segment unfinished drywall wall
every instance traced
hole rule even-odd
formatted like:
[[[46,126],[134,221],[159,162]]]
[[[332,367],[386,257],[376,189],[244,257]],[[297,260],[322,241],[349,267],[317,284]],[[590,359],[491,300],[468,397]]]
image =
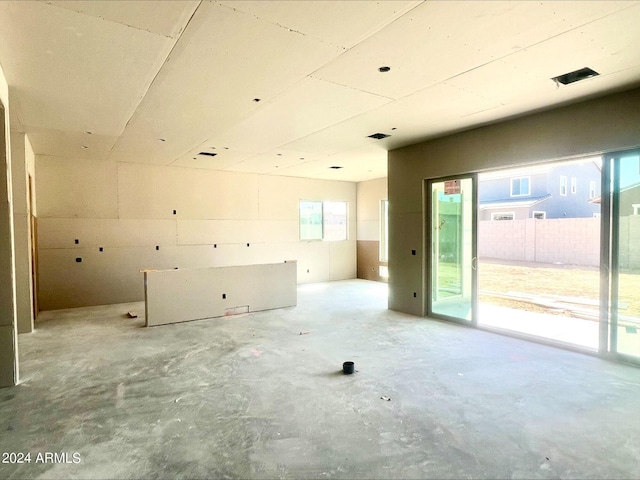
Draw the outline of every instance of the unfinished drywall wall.
[[[13,211],[16,271],[15,275],[16,287],[16,301],[18,333],[29,333],[33,331],[33,324],[34,314],[32,306],[31,267],[30,214],[28,192],[28,181],[29,169],[26,146],[28,142],[25,133],[11,131],[11,157],[13,204]]]
[[[387,277],[380,276],[380,266],[388,266],[387,261],[380,261],[381,225],[381,201],[387,199],[387,177],[357,183],[357,278],[378,281],[387,281]]]
[[[238,311],[252,312],[294,306],[297,302],[296,262],[280,262],[282,263],[174,270],[153,270],[144,272],[145,300],[145,326],[162,325],[223,316]]]
[[[391,151],[388,160],[389,198],[392,207],[390,217],[389,266],[390,270],[389,308],[417,315],[425,314],[425,246],[423,214],[423,187],[425,179],[510,166],[529,164],[557,159],[565,159],[640,146],[640,88],[523,117]],[[418,255],[412,255],[412,250],[416,250]]]
[[[72,159],[37,156],[39,300],[42,310],[143,300],[144,296],[141,269],[199,268],[270,263],[297,260],[298,283],[304,283],[354,278],[356,274],[356,188],[355,183],[270,176],[187,168],[127,163],[89,162]],[[338,242],[300,242],[299,237],[299,200],[332,200],[349,202],[349,240]]]
[[[17,331],[15,276],[14,245],[11,174],[11,159],[9,111],[9,95],[8,86],[0,65],[0,387],[10,386],[18,383],[18,354]]]

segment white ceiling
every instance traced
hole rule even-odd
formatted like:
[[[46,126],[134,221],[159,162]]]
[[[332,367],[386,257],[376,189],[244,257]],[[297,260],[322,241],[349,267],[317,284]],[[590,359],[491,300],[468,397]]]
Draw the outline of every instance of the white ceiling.
[[[310,1],[0,1],[0,62],[11,88],[12,128],[28,133],[36,154],[97,161],[143,163],[315,178],[359,181],[386,176],[387,150],[521,114],[640,85],[640,1]],[[550,78],[587,66],[599,72],[600,76],[559,88]],[[367,137],[377,132],[392,135],[382,141]],[[391,66],[391,72],[379,73],[380,66]],[[217,153],[214,158],[198,152]]]

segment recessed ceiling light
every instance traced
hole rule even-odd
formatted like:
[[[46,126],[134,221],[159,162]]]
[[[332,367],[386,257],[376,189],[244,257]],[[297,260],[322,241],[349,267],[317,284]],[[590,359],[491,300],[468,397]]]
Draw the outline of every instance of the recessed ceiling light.
[[[398,128],[395,127],[392,127],[391,130],[394,131]]]
[[[552,79],[556,84],[561,83],[566,85],[589,78],[600,75],[599,73],[587,67],[574,71],[552,78]]]
[[[197,155],[210,156],[212,157],[217,155],[217,153],[209,152],[198,152],[200,153]]]
[[[376,134],[369,135],[368,138],[371,138],[378,139],[378,140],[386,138],[390,136],[390,135],[385,134],[381,133],[374,133]]]
[[[259,102],[262,100],[259,98],[254,98],[253,101],[255,102]]]
[[[91,135],[93,133],[90,131],[84,131],[85,134],[87,134]]]
[[[216,149],[216,147],[212,146],[208,148],[215,149]]]
[[[80,146],[84,149],[87,149],[90,148],[86,145],[85,145]]]
[[[158,140],[162,142],[163,142],[167,141],[163,138],[159,138]]]
[[[228,147],[222,147],[226,150],[227,150],[230,148]]]
[[[299,160],[304,160],[305,158],[304,157],[300,157]]]
[[[277,153],[277,156],[282,156],[282,153]]]
[[[383,66],[379,67],[379,72],[386,73],[384,72],[388,72],[392,69],[388,66]]]
[[[344,167],[340,166],[331,166],[328,168],[333,169],[340,169]]]

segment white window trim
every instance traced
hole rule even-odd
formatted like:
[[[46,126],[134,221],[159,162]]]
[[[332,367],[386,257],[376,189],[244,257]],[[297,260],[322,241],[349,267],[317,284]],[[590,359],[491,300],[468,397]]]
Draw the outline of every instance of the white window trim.
[[[298,220],[299,234],[299,241],[304,242],[326,241],[333,242],[345,241],[349,240],[349,202],[340,200],[332,201],[324,201],[308,200],[300,199],[298,210],[299,216]],[[322,207],[322,214],[321,212],[322,220],[322,238],[302,238],[302,229],[300,211],[300,206],[303,202],[312,203],[319,203]],[[327,238],[327,232],[325,214],[325,208],[327,203],[344,203],[346,207],[345,234],[345,238],[335,239]]]
[[[546,211],[533,211],[532,214],[532,218],[538,218],[534,216],[537,214],[542,214],[542,218],[540,219],[546,219]]]
[[[577,179],[576,177],[572,177],[571,180],[571,194],[576,194],[577,190]]]
[[[510,179],[510,196],[513,197],[518,197],[529,196],[531,191],[531,183],[530,176],[522,176],[518,177],[514,177]],[[527,193],[514,194],[513,191],[513,186],[514,180],[521,180],[523,179],[527,179],[528,190]]]
[[[509,220],[514,220],[515,218],[515,212],[492,212],[491,215],[491,220],[494,221],[505,221],[505,219],[500,220],[496,220],[496,218],[494,217],[503,215],[507,216],[510,215],[513,217]]]
[[[379,261],[384,262],[389,262],[386,254],[387,250],[388,234],[388,220],[387,220],[389,204],[387,199],[380,199],[380,231],[379,254]],[[387,214],[385,216],[385,208]]]
[[[562,196],[566,196],[567,194],[567,189],[568,185],[567,180],[567,176],[560,176],[560,195]],[[564,192],[563,194],[563,190],[564,188]]]

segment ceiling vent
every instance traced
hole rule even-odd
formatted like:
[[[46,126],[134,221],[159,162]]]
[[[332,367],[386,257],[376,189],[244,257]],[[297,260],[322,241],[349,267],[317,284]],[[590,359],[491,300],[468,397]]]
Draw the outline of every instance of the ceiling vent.
[[[340,169],[344,167],[340,166],[331,166],[328,168],[333,169]]]
[[[386,138],[390,136],[390,135],[385,134],[381,133],[374,133],[376,134],[369,135],[368,138],[371,138],[378,139],[378,140]]]
[[[551,79],[555,82],[560,84],[566,85],[593,77],[598,76],[599,73],[587,67],[581,69],[558,76]]]
[[[201,155],[213,157],[217,155],[217,153],[209,152],[201,152],[197,155]]]

